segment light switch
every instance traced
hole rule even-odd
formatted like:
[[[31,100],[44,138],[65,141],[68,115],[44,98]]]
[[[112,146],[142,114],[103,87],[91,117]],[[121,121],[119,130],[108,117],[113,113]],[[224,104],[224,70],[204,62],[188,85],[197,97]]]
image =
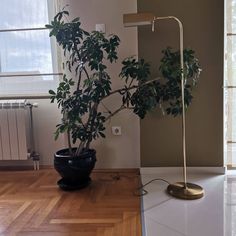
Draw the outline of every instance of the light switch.
[[[105,24],[96,24],[95,30],[100,32],[105,33],[106,31],[106,29]]]

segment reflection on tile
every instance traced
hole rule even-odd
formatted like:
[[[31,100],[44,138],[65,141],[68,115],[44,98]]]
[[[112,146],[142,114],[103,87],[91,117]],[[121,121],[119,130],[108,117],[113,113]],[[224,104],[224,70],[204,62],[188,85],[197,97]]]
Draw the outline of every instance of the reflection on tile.
[[[192,182],[201,185],[205,191],[205,196],[201,199],[190,201],[176,199],[167,195],[166,191],[167,184],[163,182],[157,181],[153,182],[145,188],[149,193],[143,197],[143,216],[145,224],[145,236],[178,236],[182,235],[191,236],[236,236],[236,174],[230,176],[206,174],[188,173],[188,182]],[[176,172],[175,174],[162,173],[158,174],[142,174],[142,180],[143,184],[155,178],[163,178],[172,183],[173,182],[181,180],[181,173]]]
[[[146,225],[145,225],[148,230],[148,234],[145,235],[155,235],[155,236],[159,235],[178,236],[187,236],[187,235],[177,231],[176,230],[171,228],[167,225],[163,225],[159,223],[154,221],[154,219],[147,217],[147,221]]]
[[[225,185],[225,236],[235,236],[236,234],[236,177],[234,176],[228,176]]]

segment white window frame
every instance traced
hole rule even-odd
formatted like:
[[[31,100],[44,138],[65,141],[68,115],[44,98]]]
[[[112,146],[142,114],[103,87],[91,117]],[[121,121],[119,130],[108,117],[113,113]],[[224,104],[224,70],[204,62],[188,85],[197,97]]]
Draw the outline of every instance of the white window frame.
[[[232,57],[232,45],[230,42],[230,38],[235,37],[236,37],[236,32],[233,32],[232,27],[232,16],[228,10],[228,5],[230,0],[225,0],[225,45],[224,49],[225,51],[224,74],[224,146],[225,164],[227,165],[228,169],[231,169],[236,167],[236,163],[234,163],[233,158],[234,160],[233,155],[236,155],[236,151],[232,151],[236,148],[236,140],[233,140],[232,135],[233,137],[233,128],[231,125],[236,122],[232,120],[233,116],[230,116],[230,112],[233,106],[236,106],[235,102],[233,102],[233,97],[231,92],[236,90],[236,84],[232,84],[230,83],[230,79],[233,75],[232,71],[233,67],[232,63],[231,62],[230,57]]]
[[[61,62],[61,56],[60,50],[57,46],[56,43],[53,43],[51,38],[51,52],[53,68],[57,68],[58,72],[48,73],[34,73],[29,71],[29,73],[15,73],[17,72],[12,73],[8,72],[9,73],[4,73],[0,72],[0,78],[20,77],[24,77],[31,76],[31,77],[36,76],[61,76],[64,74],[61,72],[59,72],[60,68]],[[48,98],[51,96],[47,93],[40,93],[35,95],[31,94],[27,95],[22,94],[6,95],[0,95],[0,100],[3,99],[19,99],[23,98],[27,99]],[[49,31],[50,30],[45,27],[41,27],[37,28],[38,27],[35,27],[31,28],[25,28],[5,29],[0,29],[0,34],[3,33],[9,32],[30,31],[47,30]],[[58,11],[58,6],[57,1],[59,0],[47,0],[48,4],[48,15],[50,20],[56,12]],[[50,15],[51,12],[53,15]]]

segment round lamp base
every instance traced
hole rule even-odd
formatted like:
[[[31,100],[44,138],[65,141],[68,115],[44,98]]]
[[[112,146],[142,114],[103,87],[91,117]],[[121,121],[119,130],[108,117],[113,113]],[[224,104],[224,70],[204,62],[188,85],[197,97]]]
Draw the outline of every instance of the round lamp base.
[[[204,195],[204,191],[202,187],[198,185],[190,183],[186,183],[186,186],[184,182],[176,182],[178,183],[170,184],[167,188],[167,193],[177,198],[188,200],[192,200],[202,198]]]

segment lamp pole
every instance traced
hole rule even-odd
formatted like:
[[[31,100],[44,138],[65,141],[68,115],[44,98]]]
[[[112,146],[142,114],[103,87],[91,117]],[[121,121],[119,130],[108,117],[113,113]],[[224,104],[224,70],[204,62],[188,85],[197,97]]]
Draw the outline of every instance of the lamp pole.
[[[183,162],[183,176],[185,188],[187,187],[187,176],[186,165],[187,167],[186,160],[186,129],[185,110],[185,96],[184,92],[185,88],[184,67],[183,48],[183,25],[181,21],[176,17],[172,16],[169,16],[165,17],[154,17],[152,24],[152,31],[154,31],[154,27],[155,21],[162,20],[171,19],[175,20],[178,24],[179,28],[179,43],[180,55],[180,59],[181,79],[181,93],[182,113],[182,144]]]
[[[154,19],[152,25],[152,30],[154,30],[154,25],[155,21],[160,20],[171,19],[175,20],[178,24],[179,28],[179,39],[180,59],[181,81],[181,92],[182,114],[182,143],[183,165],[183,182],[179,182],[172,184],[168,185],[167,190],[168,193],[174,197],[189,200],[198,199],[204,196],[204,191],[202,187],[198,185],[191,183],[187,183],[187,173],[186,152],[186,129],[185,108],[185,79],[184,72],[183,43],[183,25],[181,21],[176,17],[172,16],[168,16],[166,17],[154,17]]]

